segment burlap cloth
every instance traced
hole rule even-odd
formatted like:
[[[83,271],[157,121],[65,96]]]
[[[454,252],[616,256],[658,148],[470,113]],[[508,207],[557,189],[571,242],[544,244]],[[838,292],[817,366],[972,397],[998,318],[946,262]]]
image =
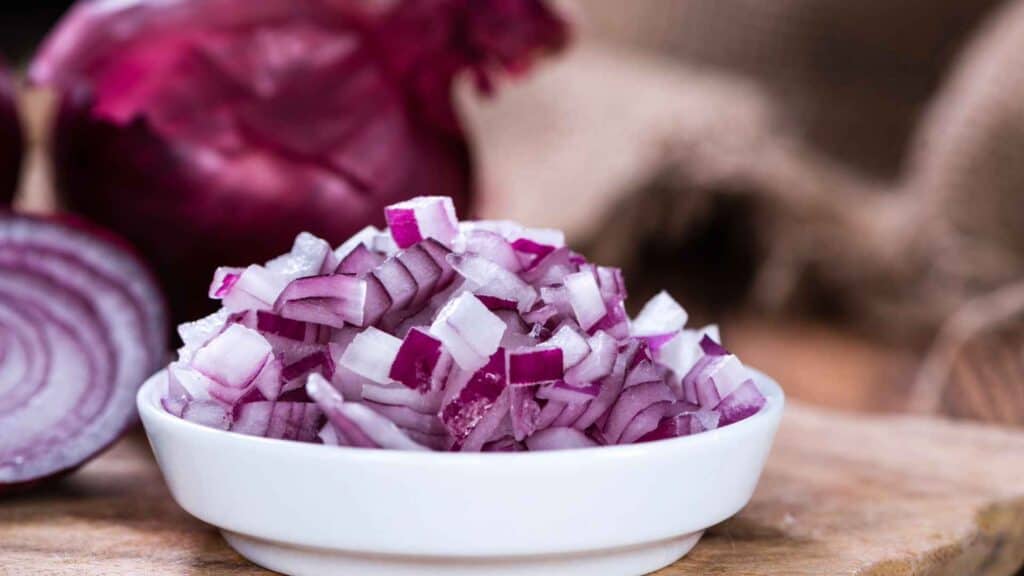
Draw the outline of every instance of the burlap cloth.
[[[936,354],[948,354],[958,346],[934,344],[940,331],[947,342],[965,340],[949,318],[970,314],[970,304],[1024,279],[1024,1],[860,0],[589,0],[579,3],[582,37],[575,51],[525,85],[511,88],[492,108],[470,105],[469,117],[481,142],[486,214],[501,213],[536,223],[564,226],[595,257],[625,267],[633,277],[676,286],[713,312],[746,306],[785,313],[818,314]],[[920,403],[934,408],[938,392],[931,389]]]

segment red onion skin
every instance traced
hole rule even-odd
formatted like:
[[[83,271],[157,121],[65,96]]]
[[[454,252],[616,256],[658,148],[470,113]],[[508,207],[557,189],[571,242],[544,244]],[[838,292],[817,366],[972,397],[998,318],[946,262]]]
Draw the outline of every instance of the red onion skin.
[[[178,322],[213,310],[202,291],[215,267],[264,260],[285,251],[296,234],[304,229],[336,245],[367,224],[384,225],[382,207],[427,192],[451,196],[461,214],[470,211],[473,178],[471,153],[453,105],[451,90],[454,77],[465,69],[474,72],[481,88],[490,87],[488,70],[498,65],[515,72],[523,68],[536,50],[559,48],[566,40],[565,25],[538,0],[503,0],[481,3],[464,0],[433,0],[426,2],[402,1],[390,16],[378,22],[341,1],[347,10],[334,12],[328,32],[351,38],[359,45],[332,67],[295,70],[288,75],[257,62],[258,74],[268,74],[284,88],[270,101],[229,85],[226,74],[193,62],[191,31],[179,33],[154,49],[183,50],[185,64],[159,61],[154,66],[173,80],[151,89],[119,86],[133,71],[131,57],[150,63],[146,35],[125,47],[68,64],[52,63],[45,47],[37,58],[50,70],[42,82],[59,87],[63,96],[52,141],[59,198],[67,207],[117,231],[134,243],[154,264]],[[229,150],[227,165],[210,167],[195,159],[210,149],[224,152],[222,138],[264,164],[260,172],[235,161]],[[211,37],[258,59],[253,22],[244,22],[243,33],[214,30]],[[201,112],[224,109],[235,125],[223,135]],[[305,43],[306,28],[286,32]],[[512,25],[494,30],[500,17]]]
[[[23,154],[24,140],[16,102],[16,96],[13,81],[7,68],[0,63],[0,209],[12,202],[15,195],[19,179]]]

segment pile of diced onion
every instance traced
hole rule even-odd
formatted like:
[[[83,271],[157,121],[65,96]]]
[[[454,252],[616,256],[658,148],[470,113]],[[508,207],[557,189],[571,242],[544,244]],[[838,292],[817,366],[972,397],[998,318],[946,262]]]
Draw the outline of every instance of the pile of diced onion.
[[[353,447],[453,451],[513,451],[576,448],[650,441],[689,435],[732,424],[759,412],[766,400],[741,362],[721,346],[717,327],[686,329],[687,312],[665,292],[657,294],[632,321],[625,311],[626,290],[620,270],[592,264],[566,246],[562,232],[525,227],[506,221],[458,221],[447,197],[421,197],[386,208],[387,231],[369,227],[336,248],[309,234],[299,234],[291,251],[262,265],[217,269],[209,294],[223,304],[216,314],[178,327],[184,345],[167,371],[164,409],[189,421],[242,434]]]

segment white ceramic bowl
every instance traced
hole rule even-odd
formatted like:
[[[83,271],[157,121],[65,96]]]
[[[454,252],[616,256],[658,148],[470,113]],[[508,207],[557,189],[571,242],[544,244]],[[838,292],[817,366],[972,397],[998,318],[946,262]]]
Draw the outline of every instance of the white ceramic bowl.
[[[735,514],[750,500],[782,415],[785,395],[776,383],[759,373],[756,381],[769,400],[763,411],[734,425],[693,436],[635,445],[536,453],[422,453],[344,448],[252,437],[207,428],[174,417],[160,408],[163,380],[158,373],[139,390],[138,407],[154,453],[175,500],[190,514],[219,528],[230,545],[256,564],[293,576],[453,574],[489,576],[551,574],[567,576],[636,575],[658,570],[687,554],[707,528]]]

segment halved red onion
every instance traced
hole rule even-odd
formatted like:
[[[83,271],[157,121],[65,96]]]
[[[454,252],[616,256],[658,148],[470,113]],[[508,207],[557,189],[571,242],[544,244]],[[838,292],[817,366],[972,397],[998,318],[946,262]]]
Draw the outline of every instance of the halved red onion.
[[[146,268],[121,241],[107,233],[74,220],[50,219],[0,213],[0,382],[0,491],[33,483],[76,468],[114,441],[135,419],[134,394],[141,382],[164,361],[167,327],[162,298]]]

